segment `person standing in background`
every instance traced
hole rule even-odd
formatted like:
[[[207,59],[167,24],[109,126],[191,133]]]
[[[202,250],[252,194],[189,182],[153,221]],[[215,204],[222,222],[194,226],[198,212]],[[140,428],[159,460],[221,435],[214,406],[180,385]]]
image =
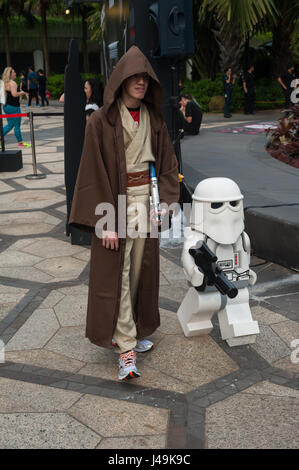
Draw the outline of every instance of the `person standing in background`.
[[[226,70],[224,75],[222,79],[223,81],[223,87],[225,99],[224,116],[226,118],[228,118],[233,117],[231,116],[229,108],[232,97],[232,94],[235,82],[237,77],[236,74],[232,74],[232,70],[229,66]]]
[[[296,79],[295,68],[293,64],[289,64],[287,67],[287,71],[283,74],[280,75],[277,79],[277,80],[281,86],[282,87],[285,98],[285,107],[287,108],[292,105],[291,98],[291,96],[293,89],[291,85],[294,79],[295,80]]]
[[[25,92],[27,100],[28,101],[29,94],[28,93],[27,79],[26,74],[23,70],[20,75],[20,91],[21,91]]]
[[[36,100],[36,104],[37,108],[39,106],[38,89],[39,82],[38,81],[38,76],[34,71],[32,67],[29,67],[28,70],[27,81],[27,85],[29,93],[29,101],[27,105],[27,106],[31,106],[31,103],[33,96]]]
[[[41,106],[45,106],[44,102],[45,103],[46,101],[46,105],[49,106],[49,102],[46,96],[46,92],[47,80],[42,69],[39,69],[37,73],[38,73],[38,90],[41,100]]]
[[[103,91],[101,82],[95,78],[90,78],[85,81],[84,89],[86,96],[86,104],[85,109],[86,121],[92,113],[100,108],[103,104]]]
[[[15,82],[16,76],[15,70],[11,67],[6,67],[3,73],[2,78],[4,83],[4,87],[6,94],[6,103],[3,109],[5,114],[11,114],[13,115],[21,113],[20,104],[20,97],[24,96],[26,93],[23,91],[18,90],[17,82]],[[19,147],[30,147],[31,145],[24,142],[22,137],[21,130],[21,117],[13,117],[11,118],[7,118],[7,124],[3,130],[4,136],[13,129],[15,134]]]
[[[250,65],[249,69],[245,72],[243,80],[243,88],[245,97],[244,106],[244,114],[254,114],[255,91],[255,78],[253,73],[254,71],[254,65]]]

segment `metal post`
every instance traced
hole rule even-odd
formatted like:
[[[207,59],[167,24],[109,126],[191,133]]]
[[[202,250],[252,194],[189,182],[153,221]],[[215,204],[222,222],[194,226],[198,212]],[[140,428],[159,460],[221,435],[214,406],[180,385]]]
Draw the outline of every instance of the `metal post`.
[[[43,173],[37,174],[36,154],[35,147],[34,129],[33,122],[33,113],[29,112],[30,132],[31,140],[32,156],[33,170],[34,174],[26,175],[26,179],[32,180],[37,179],[41,179],[46,178],[46,174],[41,174]]]
[[[0,130],[1,140],[1,144],[2,152],[5,152],[5,144],[4,140],[3,123],[3,118],[1,118],[0,121]],[[2,105],[0,102],[0,114],[2,114]]]

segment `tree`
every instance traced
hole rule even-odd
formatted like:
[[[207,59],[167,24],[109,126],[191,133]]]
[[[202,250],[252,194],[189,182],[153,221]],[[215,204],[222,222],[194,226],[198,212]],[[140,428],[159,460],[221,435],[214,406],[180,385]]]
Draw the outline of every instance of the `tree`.
[[[273,75],[277,77],[282,71],[286,69],[288,63],[292,61],[292,46],[293,34],[298,31],[299,19],[299,0],[276,0],[277,18],[275,22],[272,22],[271,27],[273,35],[272,44],[272,50],[273,64],[272,71]],[[298,43],[298,36],[297,38],[297,45]]]
[[[210,78],[215,79],[219,60],[219,49],[212,30],[213,29],[212,25],[214,20],[212,12],[207,12],[203,21],[199,22],[199,17],[198,13],[202,0],[193,0],[193,22],[194,36],[195,52],[193,58],[188,60],[191,65],[192,63],[192,74],[193,78]]]
[[[47,13],[47,0],[40,0],[40,11],[42,23],[42,39],[44,56],[45,66],[45,75],[49,77],[50,71],[50,62],[49,53],[48,42],[47,21],[46,15]]]
[[[82,45],[83,65],[83,69],[85,73],[89,73],[89,67],[88,46],[88,32],[87,17],[90,10],[90,8],[83,5],[79,5],[79,12],[81,16],[82,20]]]
[[[0,11],[2,15],[3,30],[4,36],[4,42],[6,57],[6,62],[7,66],[11,66],[11,57],[9,43],[9,24],[8,20],[9,14],[9,8],[8,1],[6,0],[0,0]]]
[[[203,0],[199,10],[199,22],[204,21],[208,12],[213,12],[215,24],[213,31],[220,50],[220,68],[223,70],[230,66],[237,72],[240,70],[240,62],[246,40],[248,39],[248,34],[252,33],[259,23],[266,15],[274,17],[276,10],[274,0]]]
[[[39,12],[41,17],[42,29],[42,41],[46,76],[49,76],[50,72],[50,62],[48,42],[48,37],[47,14],[49,11],[53,14],[62,14],[64,11],[64,7],[63,0],[29,0],[25,1],[22,1],[24,7],[28,7],[25,11],[27,15],[27,21],[34,17],[33,12]]]

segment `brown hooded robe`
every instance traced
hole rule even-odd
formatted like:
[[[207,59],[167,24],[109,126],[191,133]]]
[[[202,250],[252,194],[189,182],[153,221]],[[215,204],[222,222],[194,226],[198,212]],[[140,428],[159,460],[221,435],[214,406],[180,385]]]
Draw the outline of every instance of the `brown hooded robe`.
[[[99,346],[111,349],[113,334],[117,322],[120,300],[122,275],[126,238],[119,238],[119,251],[107,249],[102,246],[102,240],[95,235],[95,226],[100,217],[95,215],[95,207],[102,202],[110,203],[115,207],[117,232],[117,206],[119,194],[126,194],[127,179],[126,162],[122,124],[116,100],[119,95],[121,85],[124,80],[135,74],[148,73],[150,77],[149,87],[143,101],[146,105],[150,115],[152,142],[152,150],[156,160],[155,164],[161,201],[171,205],[179,200],[179,190],[177,160],[161,112],[161,101],[162,91],[158,80],[149,62],[137,47],[133,46],[120,60],[112,74],[104,92],[104,106],[92,114],[87,123],[83,151],[74,194],[69,222],[72,226],[93,232],[92,240],[86,334],[90,341]],[[147,237],[145,244],[138,293],[134,310],[136,314],[137,338],[143,338],[153,333],[160,324],[158,305],[159,285],[159,239]]]

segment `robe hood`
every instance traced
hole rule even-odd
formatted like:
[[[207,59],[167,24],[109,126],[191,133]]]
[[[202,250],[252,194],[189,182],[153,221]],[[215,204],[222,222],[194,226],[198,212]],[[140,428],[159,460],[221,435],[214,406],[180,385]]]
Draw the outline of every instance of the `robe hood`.
[[[122,56],[112,73],[105,88],[103,102],[103,108],[107,119],[113,127],[116,121],[118,110],[116,105],[116,101],[120,93],[120,89],[123,82],[132,75],[142,73],[147,73],[150,77],[148,89],[143,101],[153,113],[155,116],[155,122],[158,127],[162,127],[163,123],[162,110],[161,112],[162,96],[162,89],[159,81],[149,61],[137,46],[132,46],[125,55]]]

